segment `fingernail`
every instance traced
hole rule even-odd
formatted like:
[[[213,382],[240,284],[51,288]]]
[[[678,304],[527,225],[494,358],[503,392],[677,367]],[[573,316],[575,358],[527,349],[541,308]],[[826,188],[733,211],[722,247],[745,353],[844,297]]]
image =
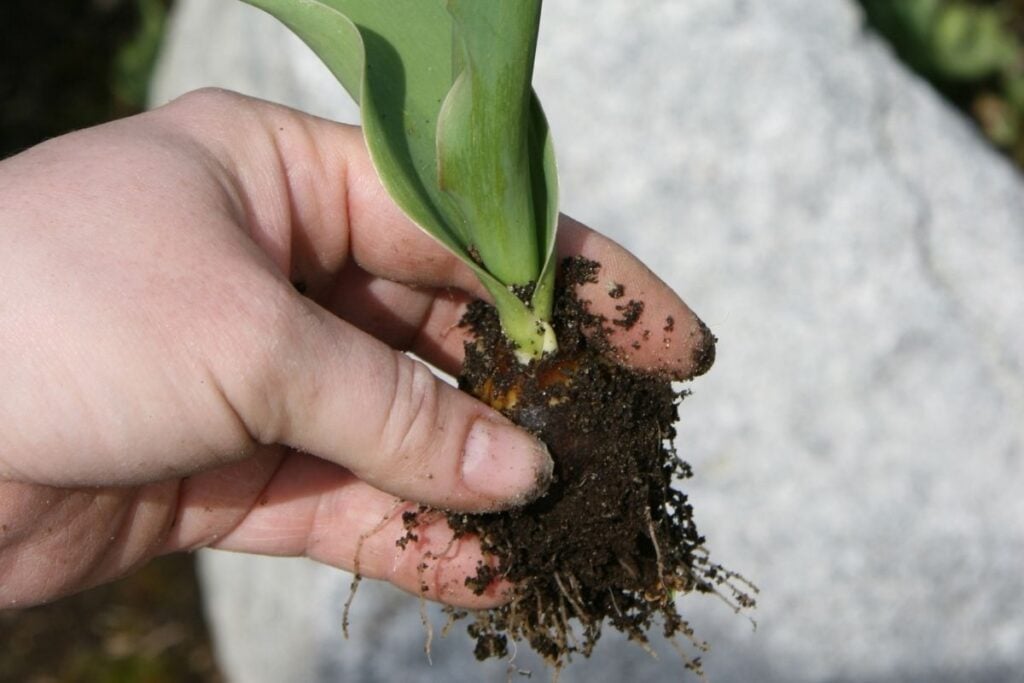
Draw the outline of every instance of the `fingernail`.
[[[509,424],[504,424],[481,417],[474,424],[466,440],[462,463],[462,477],[465,486],[476,493],[494,500],[497,507],[522,505],[538,497],[546,491],[552,477],[553,462],[546,447],[527,433]]]

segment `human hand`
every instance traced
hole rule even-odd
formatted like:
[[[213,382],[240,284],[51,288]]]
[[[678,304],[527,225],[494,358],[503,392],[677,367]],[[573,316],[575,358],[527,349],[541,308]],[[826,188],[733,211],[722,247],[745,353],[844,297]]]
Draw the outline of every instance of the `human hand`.
[[[410,350],[448,373],[458,372],[465,334],[456,325],[469,299],[487,296],[470,271],[401,215],[376,180],[358,130],[222,91],[200,91],[152,112],[59,138],[0,163],[0,388],[0,607],[22,606],[52,599],[118,577],[159,554],[207,546],[251,553],[304,556],[352,570],[380,579],[452,604],[481,608],[503,601],[499,584],[478,597],[463,585],[482,557],[472,538],[455,542],[443,519],[429,524],[403,552],[395,543],[403,534],[399,499],[464,511],[494,510],[524,502],[541,491],[552,468],[544,447],[494,411],[436,379],[425,366],[399,351]],[[618,330],[614,341],[634,365],[690,376],[702,369],[701,352],[711,347],[705,328],[679,298],[622,248],[567,218],[560,227],[559,250],[602,262],[602,280],[627,283],[630,296],[645,299],[646,315],[675,318],[670,343],[631,347],[638,330]],[[616,315],[607,296],[591,296],[596,310]],[[424,573],[416,568],[427,553],[440,555]]]

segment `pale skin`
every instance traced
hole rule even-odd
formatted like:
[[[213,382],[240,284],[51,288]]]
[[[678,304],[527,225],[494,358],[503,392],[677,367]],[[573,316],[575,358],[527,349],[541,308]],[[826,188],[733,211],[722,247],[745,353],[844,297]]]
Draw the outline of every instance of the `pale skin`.
[[[454,543],[443,519],[432,522],[402,551],[402,499],[465,512],[502,509],[537,495],[552,464],[545,448],[494,411],[436,379],[408,350],[450,374],[460,368],[466,332],[456,325],[469,300],[486,295],[467,268],[404,218],[380,187],[358,130],[227,92],[208,90],[191,94],[153,112],[60,137],[0,163],[0,609],[37,604],[117,578],[162,554],[205,547],[260,554],[302,556],[385,580],[414,593],[425,583],[429,598],[472,608],[501,603],[503,584],[475,596],[463,583],[482,557],[473,538]],[[611,283],[623,283],[654,321],[674,318],[671,332],[657,324],[657,343],[632,348],[641,330],[619,331],[614,340],[627,363],[685,378],[697,371],[692,351],[703,339],[697,319],[681,299],[624,249],[578,223],[563,218],[558,249],[602,262],[601,281],[582,292],[612,318],[616,301],[600,294]],[[416,570],[428,553],[439,556]]]

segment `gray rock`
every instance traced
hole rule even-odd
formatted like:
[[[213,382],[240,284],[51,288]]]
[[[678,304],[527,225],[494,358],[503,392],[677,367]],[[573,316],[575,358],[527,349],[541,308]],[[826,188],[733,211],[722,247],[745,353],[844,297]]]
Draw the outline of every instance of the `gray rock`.
[[[855,4],[847,0],[703,0],[626,3],[563,0],[546,4],[536,80],[557,140],[566,212],[611,235],[641,256],[691,303],[720,337],[719,362],[683,407],[678,447],[697,471],[688,488],[714,557],[756,580],[762,587],[756,629],[713,599],[687,596],[682,607],[714,649],[705,660],[713,682],[1024,681],[1024,239],[1024,187],[1019,176],[865,30]],[[417,602],[383,585],[363,585],[351,641],[340,641],[339,622],[348,582],[334,570],[297,561],[207,554],[202,563],[218,650],[232,680],[505,680],[505,663],[473,663],[462,635],[435,643],[433,668],[424,660]],[[221,85],[350,121],[354,110],[313,57],[269,19],[239,3],[181,0],[154,94],[157,103],[200,85]],[[610,637],[591,661],[572,665],[561,680],[661,680],[681,678],[679,659],[668,649],[658,661]],[[515,664],[536,670],[537,662],[521,652]]]

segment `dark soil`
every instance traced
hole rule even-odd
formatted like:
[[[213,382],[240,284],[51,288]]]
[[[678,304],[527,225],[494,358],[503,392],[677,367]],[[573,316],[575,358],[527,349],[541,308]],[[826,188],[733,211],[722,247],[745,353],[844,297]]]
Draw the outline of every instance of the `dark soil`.
[[[688,392],[677,392],[667,377],[637,372],[615,363],[607,343],[608,325],[635,325],[644,310],[642,302],[631,301],[617,308],[622,318],[610,322],[588,312],[587,303],[575,297],[576,285],[595,280],[598,264],[575,258],[563,264],[554,322],[561,349],[557,355],[522,367],[503,337],[494,308],[479,302],[472,305],[462,323],[473,331],[474,341],[468,345],[460,387],[484,400],[545,441],[555,461],[555,479],[545,496],[524,508],[496,514],[449,514],[449,522],[458,534],[477,534],[486,552],[498,558],[497,568],[483,567],[467,584],[481,591],[499,575],[515,585],[512,601],[501,607],[476,613],[468,631],[476,640],[476,654],[479,659],[508,656],[508,638],[527,642],[552,665],[560,667],[575,653],[590,655],[605,622],[642,644],[647,642],[647,633],[657,622],[666,638],[684,637],[700,651],[704,649],[676,608],[675,597],[689,591],[723,594],[735,607],[751,607],[755,602],[737,587],[741,579],[710,561],[686,495],[672,485],[691,476],[690,467],[675,455],[672,445],[679,402]],[[684,655],[687,666],[700,670],[700,656]],[[619,285],[608,295],[617,299],[625,294]]]

